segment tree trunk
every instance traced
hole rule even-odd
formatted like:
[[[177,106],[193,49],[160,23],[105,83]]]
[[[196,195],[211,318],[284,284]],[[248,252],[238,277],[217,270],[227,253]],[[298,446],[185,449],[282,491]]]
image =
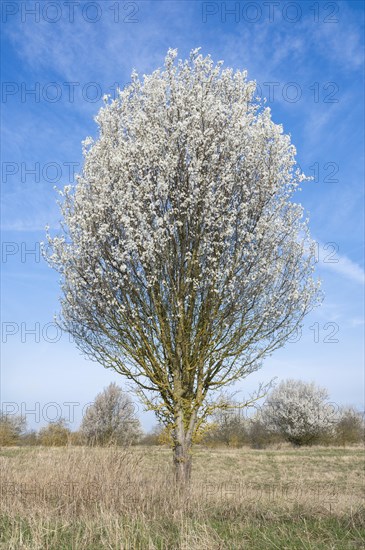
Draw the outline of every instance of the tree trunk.
[[[184,428],[184,424],[182,419],[182,415],[178,414],[176,420],[176,424],[173,435],[174,444],[173,449],[173,460],[176,483],[181,486],[188,486],[191,477],[192,459],[191,453],[192,443],[191,435],[186,433]]]
[[[192,458],[190,453],[191,449],[191,445],[175,443],[173,451],[173,458],[175,474],[175,480],[178,485],[188,485],[190,481],[191,477]]]

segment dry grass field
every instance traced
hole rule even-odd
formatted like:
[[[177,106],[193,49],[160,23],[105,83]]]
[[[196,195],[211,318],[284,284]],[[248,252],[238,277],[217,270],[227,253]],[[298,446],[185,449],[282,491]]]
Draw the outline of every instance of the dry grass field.
[[[0,530],[0,547],[9,550],[102,550],[212,550],[225,549],[280,550],[291,549],[340,550],[364,548],[365,533],[364,480],[364,453],[362,447],[342,448],[319,447],[296,449],[283,447],[269,450],[196,448],[194,452],[193,479],[190,490],[180,493],[174,488],[171,464],[171,452],[168,448],[138,447],[127,449],[71,447],[64,448],[0,448],[1,517]]]

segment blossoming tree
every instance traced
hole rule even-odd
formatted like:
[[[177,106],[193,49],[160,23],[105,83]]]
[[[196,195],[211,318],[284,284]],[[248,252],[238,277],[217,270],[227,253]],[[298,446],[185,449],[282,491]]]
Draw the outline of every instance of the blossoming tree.
[[[108,445],[112,444],[123,445],[127,445],[137,442],[142,433],[139,420],[136,418],[134,405],[131,399],[127,393],[123,392],[121,388],[114,383],[112,383],[95,397],[95,401],[87,408],[82,420],[80,431],[88,444],[95,445]]]
[[[133,382],[138,393],[164,423],[172,427],[176,478],[181,481],[189,480],[191,467],[191,447],[196,433],[212,409],[209,395],[223,386],[243,378],[260,367],[265,356],[283,344],[318,300],[318,285],[313,279],[314,249],[300,205],[290,199],[304,177],[296,165],[294,147],[280,125],[273,123],[269,111],[255,96],[255,83],[247,80],[246,72],[228,70],[193,49],[187,61],[176,61],[177,50],[169,50],[163,68],[141,78],[133,71],[130,84],[113,100],[107,98],[96,119],[99,126],[99,137],[84,141],[84,166],[75,186],[66,186],[62,194],[63,232],[55,237],[48,236],[51,247],[47,260],[62,274],[62,327],[72,334],[78,347],[89,357],[118,372]]]
[[[262,411],[262,416],[267,427],[271,430],[279,433],[284,436],[286,440],[298,446],[313,443],[321,436],[332,433],[339,418],[338,413],[333,404],[328,402],[328,393],[326,389],[317,386],[313,383],[306,383],[302,381],[289,379],[283,382],[271,392],[266,401]]]

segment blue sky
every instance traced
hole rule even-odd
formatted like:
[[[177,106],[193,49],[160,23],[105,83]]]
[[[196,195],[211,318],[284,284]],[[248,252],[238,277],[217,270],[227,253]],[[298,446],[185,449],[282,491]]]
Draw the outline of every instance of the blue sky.
[[[36,411],[27,415],[29,425],[37,428],[58,415],[68,416],[72,407],[75,413],[73,426],[77,426],[83,406],[112,380],[125,387],[124,378],[83,358],[67,335],[57,334],[51,322],[59,307],[58,275],[50,270],[39,257],[39,242],[44,239],[46,223],[56,230],[60,220],[54,188],[72,182],[72,174],[82,165],[81,142],[88,135],[97,135],[93,118],[102,104],[101,95],[128,83],[132,69],[147,73],[162,65],[169,47],[178,48],[179,57],[185,58],[194,47],[234,68],[247,69],[249,78],[257,81],[259,94],[268,98],[274,121],[282,124],[297,148],[299,164],[306,173],[315,177],[296,198],[309,213],[311,232],[318,245],[318,273],[322,280],[325,299],[324,304],[306,319],[301,337],[267,359],[261,370],[237,385],[242,399],[255,389],[260,381],[291,378],[313,381],[328,388],[332,401],[339,404],[353,404],[364,410],[363,330],[364,266],[363,248],[364,138],[363,56],[364,4],[356,1],[324,2],[214,2],[156,1],[116,2],[96,2],[2,2],[2,306],[1,401],[8,411]],[[153,413],[146,413],[136,404],[146,430],[155,423]]]

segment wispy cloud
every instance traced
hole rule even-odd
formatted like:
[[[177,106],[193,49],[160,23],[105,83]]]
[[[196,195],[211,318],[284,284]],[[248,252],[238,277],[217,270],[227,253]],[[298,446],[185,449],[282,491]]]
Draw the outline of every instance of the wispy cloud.
[[[364,318],[359,317],[355,317],[351,319],[350,320],[350,326],[353,328],[359,327],[364,325],[365,323]]]
[[[336,262],[322,262],[321,264],[322,268],[332,271],[356,283],[364,284],[365,280],[365,273],[363,268],[359,265],[347,257],[343,255],[337,255],[336,260],[339,260]]]

